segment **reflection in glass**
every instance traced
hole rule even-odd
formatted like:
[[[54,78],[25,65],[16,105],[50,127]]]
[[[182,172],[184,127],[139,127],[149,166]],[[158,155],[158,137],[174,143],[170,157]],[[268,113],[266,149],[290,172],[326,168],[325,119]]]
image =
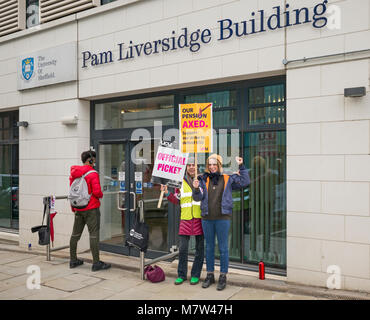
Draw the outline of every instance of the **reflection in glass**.
[[[285,120],[285,106],[281,106],[259,107],[254,108],[250,108],[249,113],[249,124],[252,125],[278,124],[283,124]]]
[[[280,268],[286,268],[286,152],[286,132],[259,132],[257,133],[246,133],[244,141],[244,156],[249,162],[251,183],[249,187],[244,190],[244,230],[245,245],[244,256],[247,261],[256,263],[262,260],[268,265]]]
[[[202,94],[190,95],[185,96],[184,103],[204,103],[208,102],[213,103],[213,126],[217,128],[222,127],[226,127],[228,126],[233,127],[237,126],[238,113],[236,108],[237,106],[237,90],[230,90],[228,91],[207,92]],[[232,110],[225,110],[225,108],[229,108]]]
[[[19,161],[18,152],[19,152],[18,135],[19,128],[15,125],[19,118],[19,111],[12,112],[0,113],[0,192],[0,227],[16,229],[19,228]]]
[[[9,228],[11,227],[11,218],[12,210],[11,212],[12,204],[12,195],[16,190],[12,190],[11,161],[11,150],[10,145],[0,145],[0,227],[4,227]]]
[[[142,141],[137,145],[135,146],[133,155],[135,160],[134,171],[142,173],[142,179],[143,193],[136,195],[138,201],[143,199],[144,205],[145,222],[149,225],[149,240],[148,249],[150,250],[168,252],[168,202],[166,197],[164,197],[160,208],[157,208],[158,202],[160,195],[160,185],[151,183],[152,173],[154,164],[155,156],[158,150],[154,150],[156,144],[153,139],[147,141]],[[150,150],[150,154],[147,156],[145,150]]]
[[[202,94],[193,95],[189,95],[185,96],[185,102],[183,103],[204,103],[209,102],[213,103],[213,107],[214,109],[230,107],[235,107],[237,103],[236,96],[237,98],[236,90],[232,90],[230,91],[226,91],[210,92]]]
[[[125,210],[119,210],[117,204],[117,193],[120,189],[119,182],[119,172],[125,172],[125,144],[108,144],[99,146],[99,175],[101,186],[103,193],[103,199],[101,199],[101,205],[100,210],[101,214],[101,218],[100,241],[106,243],[123,245],[125,238]],[[121,202],[120,207],[125,206]]]
[[[269,104],[272,103],[280,103],[285,101],[285,88],[284,84],[277,84],[279,85],[275,85],[253,88],[249,89],[249,105]]]
[[[127,100],[98,104],[95,105],[95,129],[99,130],[108,129],[129,128],[154,127],[154,121],[162,121],[162,126],[169,126],[174,124],[174,96],[162,96],[160,97],[155,97],[139,99]]]

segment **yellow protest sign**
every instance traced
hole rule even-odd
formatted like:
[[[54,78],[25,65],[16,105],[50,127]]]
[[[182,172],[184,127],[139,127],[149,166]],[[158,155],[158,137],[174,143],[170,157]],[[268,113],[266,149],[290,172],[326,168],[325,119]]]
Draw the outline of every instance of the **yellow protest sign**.
[[[194,103],[192,104],[180,104],[179,107],[180,142],[181,146],[181,152],[186,153],[207,153],[212,152],[212,144],[213,140],[212,135],[212,103]]]

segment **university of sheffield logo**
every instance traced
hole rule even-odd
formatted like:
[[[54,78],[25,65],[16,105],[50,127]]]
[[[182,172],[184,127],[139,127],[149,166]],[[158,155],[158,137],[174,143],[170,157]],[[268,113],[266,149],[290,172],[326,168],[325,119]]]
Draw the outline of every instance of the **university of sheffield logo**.
[[[23,59],[22,62],[22,74],[25,80],[29,80],[32,77],[34,69],[34,58],[30,57],[29,58]]]

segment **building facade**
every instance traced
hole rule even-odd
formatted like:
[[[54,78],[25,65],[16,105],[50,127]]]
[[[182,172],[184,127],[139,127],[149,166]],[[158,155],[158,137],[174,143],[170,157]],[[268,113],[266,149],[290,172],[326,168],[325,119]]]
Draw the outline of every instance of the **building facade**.
[[[19,233],[19,246],[37,246],[37,237],[29,228],[42,222],[43,196],[68,194],[69,167],[80,163],[80,152],[93,148],[97,153],[97,165],[104,194],[101,209],[101,250],[136,256],[138,252],[125,246],[125,237],[132,225],[138,200],[144,200],[145,218],[150,227],[149,257],[164,255],[177,243],[179,209],[164,201],[158,210],[159,187],[150,181],[157,146],[161,139],[172,139],[175,146],[178,142],[179,104],[213,102],[214,152],[223,155],[225,172],[237,171],[233,156],[241,155],[252,179],[250,187],[233,193],[234,208],[229,239],[231,267],[257,271],[259,261],[264,261],[269,273],[285,276],[289,282],[325,287],[332,285],[349,290],[370,291],[370,0],[290,0],[213,0],[207,1],[153,0],[81,1],[52,3],[45,1],[14,1],[0,1],[0,64],[0,188],[1,193],[0,226],[2,233]],[[66,200],[56,200],[55,247],[68,244],[73,222],[73,215]],[[206,154],[198,154],[200,172],[204,169]],[[79,249],[89,248],[86,229]]]

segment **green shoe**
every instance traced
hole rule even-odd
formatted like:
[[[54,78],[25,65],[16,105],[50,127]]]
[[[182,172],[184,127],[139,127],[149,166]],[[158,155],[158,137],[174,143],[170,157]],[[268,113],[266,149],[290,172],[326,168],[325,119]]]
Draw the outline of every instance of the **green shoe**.
[[[190,283],[191,285],[195,285],[199,283],[199,278],[196,277],[192,277]]]
[[[179,277],[179,279],[178,277],[175,281],[175,285],[179,285],[183,283],[185,280],[184,279]]]

